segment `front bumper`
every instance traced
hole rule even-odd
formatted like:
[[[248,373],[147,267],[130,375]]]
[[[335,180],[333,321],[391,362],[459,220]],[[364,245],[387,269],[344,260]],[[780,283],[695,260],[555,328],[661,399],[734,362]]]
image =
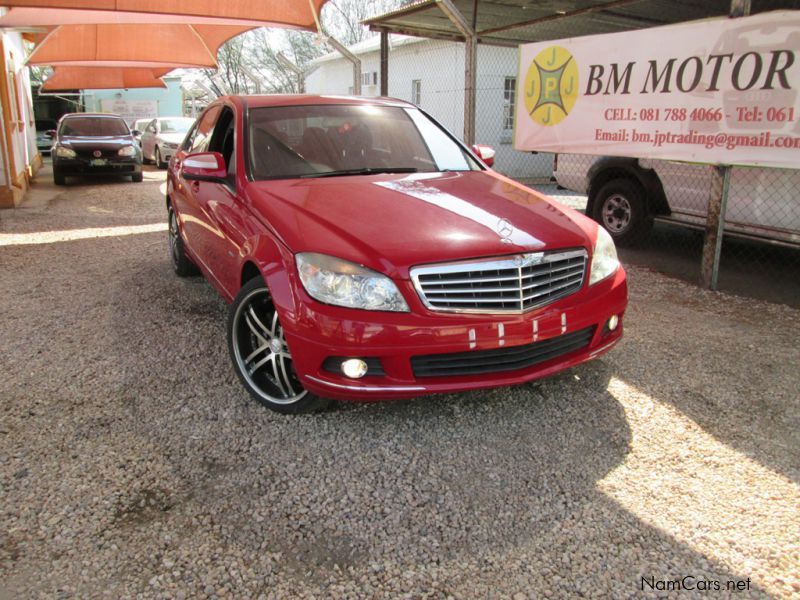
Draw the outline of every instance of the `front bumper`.
[[[555,373],[596,357],[613,347],[622,336],[622,318],[627,305],[627,285],[625,272],[621,267],[614,276],[545,307],[520,315],[485,315],[438,313],[412,306],[412,313],[374,313],[324,305],[310,299],[302,289],[296,291],[300,296],[297,314],[281,314],[287,342],[292,353],[295,368],[306,389],[319,396],[340,400],[373,401],[406,398],[435,393],[447,393],[519,384]],[[459,353],[525,346],[594,327],[588,345],[517,370],[458,376],[417,376],[412,365],[412,356]],[[350,379],[324,366],[325,360],[331,357],[378,358],[384,372],[359,379]],[[605,326],[612,314],[620,318],[620,325],[611,333]],[[408,281],[407,295],[416,294]]]
[[[136,157],[117,157],[105,159],[103,164],[96,164],[93,159],[79,157],[70,159],[60,158],[53,158],[53,168],[57,169],[66,176],[75,175],[131,175],[142,171],[141,159]]]

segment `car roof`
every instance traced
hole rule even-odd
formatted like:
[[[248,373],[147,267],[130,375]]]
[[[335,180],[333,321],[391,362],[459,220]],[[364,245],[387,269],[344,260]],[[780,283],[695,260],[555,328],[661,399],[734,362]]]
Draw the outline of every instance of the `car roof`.
[[[248,108],[287,106],[312,105],[370,105],[404,107],[413,107],[413,105],[405,101],[393,98],[381,97],[369,97],[338,95],[285,94],[277,94],[273,95],[249,95],[223,96],[220,100],[230,99],[236,104],[240,104]]]
[[[61,119],[71,118],[76,117],[87,117],[110,118],[121,119],[123,118],[119,115],[107,113],[67,113],[62,116]]]

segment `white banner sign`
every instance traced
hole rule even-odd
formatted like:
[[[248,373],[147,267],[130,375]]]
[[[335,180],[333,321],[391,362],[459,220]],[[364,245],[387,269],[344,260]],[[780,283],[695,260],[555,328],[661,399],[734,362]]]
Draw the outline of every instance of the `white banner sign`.
[[[800,168],[800,11],[781,11],[734,19],[723,18],[656,28],[522,45],[520,51],[514,145],[517,150],[596,154],[668,159],[708,163]]]
[[[135,120],[147,118],[154,118],[158,116],[158,106],[156,100],[143,100],[107,99],[101,100],[101,109],[103,112],[116,114],[122,117],[131,126]]]

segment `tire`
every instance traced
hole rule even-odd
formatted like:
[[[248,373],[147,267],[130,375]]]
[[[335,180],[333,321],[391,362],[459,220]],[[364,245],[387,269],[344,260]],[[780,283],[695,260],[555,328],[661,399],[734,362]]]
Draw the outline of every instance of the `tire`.
[[[66,185],[66,177],[62,171],[54,166],[53,171],[53,176],[54,184],[58,186],[62,186]]]
[[[177,221],[177,217],[171,203],[168,207],[168,241],[173,267],[176,274],[180,277],[186,277],[196,275],[200,272],[195,264],[189,259],[185,252],[184,243],[180,235]]]
[[[141,172],[137,172],[139,173],[134,173],[131,177],[132,181],[136,183],[139,183],[143,181],[143,173]]]
[[[648,209],[644,190],[636,181],[625,178],[618,178],[609,181],[602,186],[595,195],[592,202],[592,218],[607,230],[617,245],[622,246],[634,245],[640,242],[647,236],[653,225],[653,218]]]
[[[162,161],[161,153],[160,148],[156,146],[154,156],[154,161],[157,168],[160,169],[166,168],[166,163]]]
[[[233,366],[241,382],[254,399],[271,410],[284,414],[302,414],[318,411],[328,406],[332,401],[314,395],[304,389],[293,367],[290,350],[284,339],[283,329],[266,284],[260,277],[254,277],[242,287],[229,309],[227,324],[228,347]]]

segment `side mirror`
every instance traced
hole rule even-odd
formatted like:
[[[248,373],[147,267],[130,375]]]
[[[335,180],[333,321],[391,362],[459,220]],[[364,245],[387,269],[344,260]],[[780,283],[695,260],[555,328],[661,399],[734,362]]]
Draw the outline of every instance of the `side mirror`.
[[[473,151],[488,167],[492,167],[494,163],[495,150],[489,146],[476,144],[471,147]]]
[[[185,157],[181,166],[181,172],[184,179],[189,180],[217,182],[221,182],[225,180],[227,176],[227,169],[224,159],[220,153],[216,152],[193,153]]]
[[[141,136],[142,134],[141,130],[135,129],[130,133],[134,136]]]
[[[45,132],[45,136],[49,138],[53,138],[56,137],[56,130],[48,130],[46,131]]]

